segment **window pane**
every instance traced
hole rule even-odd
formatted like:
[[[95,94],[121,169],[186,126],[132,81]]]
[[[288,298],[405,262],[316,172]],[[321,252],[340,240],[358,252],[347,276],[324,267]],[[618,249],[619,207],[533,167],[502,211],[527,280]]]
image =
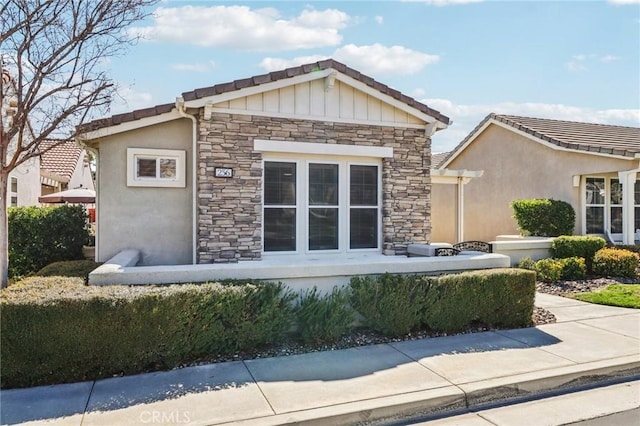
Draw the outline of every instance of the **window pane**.
[[[137,158],[137,177],[141,177],[146,178],[144,177],[156,178],[156,159]]]
[[[338,165],[334,164],[309,164],[309,205],[325,205],[336,206],[338,203]]]
[[[611,229],[610,231],[612,234],[621,233],[623,232],[622,221],[622,207],[612,207],[610,211],[611,211]]]
[[[175,159],[160,159],[160,178],[165,179],[174,179],[177,175],[177,163]]]
[[[587,234],[604,234],[604,207],[586,207],[586,230]]]
[[[612,179],[611,182],[611,186],[610,203],[613,204],[622,204],[622,185],[619,181],[618,179]]]
[[[634,210],[635,219],[634,222],[634,229],[637,233],[638,230],[640,230],[640,207],[635,207]]]
[[[350,209],[350,248],[353,249],[374,248],[378,248],[378,209]]]
[[[264,201],[265,205],[296,205],[296,163],[265,162]]]
[[[602,178],[586,178],[586,205],[604,205],[605,197],[605,180]]]
[[[11,178],[10,191],[10,192],[15,193],[19,192],[18,191],[18,182],[17,178],[13,177]]]
[[[338,208],[311,208],[309,211],[309,250],[338,250]]]
[[[296,210],[293,208],[264,208],[264,251],[296,251]]]
[[[634,204],[639,205],[640,205],[640,180],[638,180],[635,182],[634,189]]]
[[[13,207],[17,207],[18,203],[18,200],[16,196],[11,196],[10,199],[10,206]]]
[[[378,168],[375,166],[366,166],[352,165],[350,168],[350,205],[367,206],[378,206],[378,179],[377,174]]]

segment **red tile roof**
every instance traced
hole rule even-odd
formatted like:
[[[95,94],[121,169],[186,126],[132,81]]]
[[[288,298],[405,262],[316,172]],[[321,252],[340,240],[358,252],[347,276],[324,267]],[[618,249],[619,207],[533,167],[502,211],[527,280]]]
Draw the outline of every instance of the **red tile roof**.
[[[41,163],[40,168],[48,172],[53,173],[63,178],[67,182],[71,179],[83,149],[73,140],[68,140],[56,146],[41,154]],[[41,151],[57,143],[60,143],[60,140],[45,140],[41,146]]]
[[[328,69],[334,69],[365,84],[370,87],[410,106],[446,124],[450,124],[450,119],[446,116],[422,103],[363,74],[343,64],[332,59],[329,59],[302,65],[248,78],[197,89],[182,93],[182,98],[186,101],[190,101],[229,92],[240,90],[244,88],[257,86],[317,71]],[[164,113],[169,112],[175,107],[175,103],[168,103],[113,116],[108,118],[95,120],[80,127],[80,132],[86,132]]]
[[[592,123],[588,123],[506,115],[492,113],[476,126],[455,149],[451,151],[447,157],[442,160],[441,164],[456,156],[488,121],[493,120],[497,121],[515,129],[526,133],[543,141],[563,148],[580,152],[587,152],[635,158],[636,154],[640,154],[640,128]]]

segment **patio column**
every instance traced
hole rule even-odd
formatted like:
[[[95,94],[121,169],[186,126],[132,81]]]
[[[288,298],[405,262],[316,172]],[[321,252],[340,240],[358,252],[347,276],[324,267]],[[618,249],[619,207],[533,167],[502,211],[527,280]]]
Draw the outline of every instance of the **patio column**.
[[[637,168],[636,170],[622,171],[618,172],[618,177],[622,185],[623,194],[622,201],[623,233],[622,239],[623,244],[630,245],[635,244],[635,199],[634,192],[637,173]]]

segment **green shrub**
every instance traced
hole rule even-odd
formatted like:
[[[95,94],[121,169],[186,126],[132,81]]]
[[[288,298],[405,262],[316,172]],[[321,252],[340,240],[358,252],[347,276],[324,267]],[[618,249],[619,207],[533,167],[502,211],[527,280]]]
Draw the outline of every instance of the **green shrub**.
[[[528,256],[521,259],[518,264],[517,267],[521,269],[532,270],[536,271],[535,270],[535,264],[536,262],[529,257]]]
[[[512,200],[511,207],[514,213],[514,217],[522,234],[549,237],[564,235],[572,235],[575,224],[575,212],[573,208],[569,203],[562,201],[549,199]]]
[[[623,249],[628,250],[635,253],[640,255],[640,245],[634,245],[616,245],[615,247],[619,249]]]
[[[581,280],[585,279],[586,275],[586,264],[584,258],[580,257],[568,257],[570,258],[559,259],[562,265],[562,269],[561,278],[567,280]]]
[[[521,327],[530,325],[534,306],[535,286],[535,272],[511,268],[476,271],[441,276],[432,281],[427,293],[423,321],[428,328],[437,331],[455,332],[462,331],[474,323],[480,323],[492,327]]]
[[[292,305],[294,295],[281,284],[266,283],[225,286],[216,283],[134,287],[120,286],[84,286],[83,278],[56,277],[30,277],[0,292],[0,356],[2,360],[1,387],[19,387],[97,379],[118,374],[131,374],[172,367],[201,358],[229,354],[281,341],[291,327],[293,318]]]
[[[593,268],[595,273],[599,275],[608,276],[628,277],[635,278],[637,275],[637,271],[639,262],[637,254],[625,249],[609,248],[603,248],[596,252],[593,261]]]
[[[536,262],[535,266],[535,270],[537,275],[537,279],[541,281],[549,283],[562,279],[563,265],[560,259],[548,258],[546,259],[542,259]]]
[[[553,240],[551,250],[552,256],[558,258],[581,257],[585,259],[586,266],[588,274],[592,272],[592,263],[595,253],[606,246],[606,242],[603,238],[595,236],[561,236]]]
[[[428,279],[415,276],[384,274],[375,278],[370,276],[360,277],[353,277],[350,282],[351,294],[351,306],[365,318],[365,324],[377,331],[389,336],[400,336],[406,334],[420,326],[424,304],[424,284],[428,283]]]
[[[322,342],[333,341],[350,331],[355,319],[354,313],[349,304],[349,287],[341,289],[335,286],[330,294],[320,295],[316,287],[314,288],[300,295],[299,302],[296,311],[297,324],[299,335],[304,342]]]
[[[67,260],[76,260],[84,258],[82,249],[88,237],[87,222],[87,217],[83,207],[75,205],[63,205],[59,207],[20,207],[8,209],[9,241],[9,276],[23,276],[34,272],[53,262]]]
[[[44,277],[51,276],[63,276],[88,278],[89,273],[101,265],[103,263],[90,260],[76,260],[74,261],[67,261],[55,262],[44,267],[34,274],[36,276],[40,276]]]

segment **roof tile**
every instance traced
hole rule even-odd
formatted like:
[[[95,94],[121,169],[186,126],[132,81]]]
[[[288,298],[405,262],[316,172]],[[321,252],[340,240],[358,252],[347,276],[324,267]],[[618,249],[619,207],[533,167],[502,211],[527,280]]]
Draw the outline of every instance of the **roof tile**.
[[[67,183],[71,178],[83,150],[74,140],[66,140],[64,141],[51,139],[43,141],[41,145],[41,150],[45,151],[41,156],[40,168],[48,172],[53,173],[63,178]]]

